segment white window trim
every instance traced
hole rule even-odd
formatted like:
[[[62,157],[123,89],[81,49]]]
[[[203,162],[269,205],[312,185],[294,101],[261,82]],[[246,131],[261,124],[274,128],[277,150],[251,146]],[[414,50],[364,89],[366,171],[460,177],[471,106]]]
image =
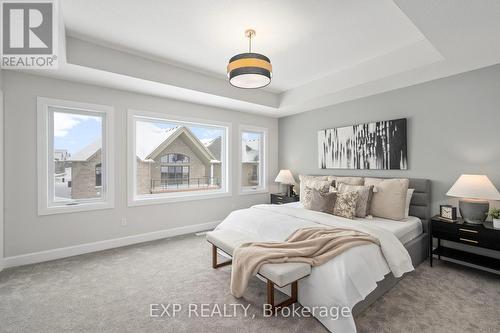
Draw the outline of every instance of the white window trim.
[[[37,97],[37,164],[38,168],[37,172],[38,184],[38,215],[45,215],[86,211],[114,208],[114,146],[113,142],[114,136],[114,108],[110,106],[78,102],[41,97]],[[48,123],[49,117],[49,106],[79,111],[83,113],[102,114],[105,120],[103,125],[105,134],[102,141],[104,154],[103,186],[105,186],[104,197],[100,200],[85,202],[80,202],[77,204],[71,205],[49,206],[49,171],[50,169],[49,152],[52,140],[49,136],[49,131],[53,125]]]
[[[160,204],[227,197],[231,196],[231,163],[229,163],[229,154],[231,147],[231,140],[232,130],[231,123],[222,122],[206,119],[186,117],[157,112],[129,109],[127,116],[127,179],[128,207]],[[225,173],[222,181],[222,185],[221,189],[212,191],[174,192],[166,194],[136,195],[136,185],[137,187],[135,148],[136,141],[135,122],[135,117],[141,117],[147,119],[156,119],[162,121],[169,121],[204,126],[226,127],[226,136],[225,143],[221,152],[221,158]]]
[[[268,172],[267,168],[268,154],[268,129],[263,127],[259,127],[248,125],[243,125],[243,124],[239,126],[238,145],[238,187],[239,195],[258,194],[269,193],[268,180]],[[242,132],[254,132],[263,133],[264,142],[261,146],[263,151],[261,156],[263,156],[263,161],[261,161],[262,166],[262,170],[261,179],[262,185],[255,187],[244,187],[242,184],[242,153],[241,149],[242,145]]]

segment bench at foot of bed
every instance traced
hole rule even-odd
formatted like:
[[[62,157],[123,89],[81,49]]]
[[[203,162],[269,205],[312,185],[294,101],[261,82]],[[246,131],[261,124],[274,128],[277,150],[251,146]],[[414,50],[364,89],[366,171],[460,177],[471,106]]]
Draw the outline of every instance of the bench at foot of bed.
[[[298,280],[307,276],[311,273],[311,268],[309,264],[303,263],[279,263],[275,264],[263,264],[258,273],[267,280],[267,304],[271,305],[273,313],[281,308],[289,306],[297,302],[298,298]],[[258,240],[248,238],[245,234],[236,231],[228,230],[218,230],[207,233],[207,241],[212,244],[212,265],[213,269],[232,264],[232,259],[218,264],[217,257],[217,251],[218,249],[232,257],[234,249],[243,243],[254,242]],[[274,297],[274,292],[275,286],[282,288],[291,284],[291,297],[288,299],[278,304],[275,304]]]

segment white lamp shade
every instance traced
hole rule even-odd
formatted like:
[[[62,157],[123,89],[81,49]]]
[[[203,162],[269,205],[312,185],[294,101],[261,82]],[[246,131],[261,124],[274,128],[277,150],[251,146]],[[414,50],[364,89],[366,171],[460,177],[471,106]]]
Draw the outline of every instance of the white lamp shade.
[[[275,180],[275,182],[292,185],[296,184],[295,180],[290,170],[280,170],[280,171]]]
[[[461,175],[447,193],[448,196],[464,198],[487,200],[500,200],[500,193],[495,187],[486,175]]]

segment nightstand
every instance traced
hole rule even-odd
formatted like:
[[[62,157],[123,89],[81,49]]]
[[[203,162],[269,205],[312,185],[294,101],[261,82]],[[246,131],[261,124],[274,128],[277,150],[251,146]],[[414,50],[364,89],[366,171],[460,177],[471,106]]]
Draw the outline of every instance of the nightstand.
[[[271,202],[271,204],[280,204],[278,205],[294,202],[298,202],[299,200],[299,196],[288,196],[285,194],[278,193],[276,194],[270,194]]]
[[[500,272],[500,259],[498,259],[470,252],[465,249],[458,250],[450,247],[443,246],[440,240],[444,240],[480,248],[500,251],[500,230],[494,229],[491,222],[485,222],[481,225],[466,224],[461,218],[456,222],[449,222],[441,220],[439,216],[435,216],[431,219],[430,230],[430,265],[432,268],[433,259],[433,255],[437,255],[439,259],[446,258],[467,263]],[[432,239],[437,238],[438,243],[437,247],[433,249]]]

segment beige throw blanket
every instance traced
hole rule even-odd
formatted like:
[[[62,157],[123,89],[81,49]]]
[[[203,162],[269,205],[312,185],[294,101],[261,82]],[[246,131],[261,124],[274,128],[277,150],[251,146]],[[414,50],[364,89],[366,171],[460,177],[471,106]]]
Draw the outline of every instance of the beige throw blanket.
[[[337,228],[311,227],[297,230],[282,243],[276,242],[256,242],[243,244],[235,249],[233,256],[231,282],[231,294],[236,297],[241,297],[247,286],[250,278],[257,274],[262,265],[268,263],[301,262],[310,264],[312,266],[317,266],[326,262],[354,246],[372,243],[380,245],[378,240],[374,237],[362,232],[349,229]]]

